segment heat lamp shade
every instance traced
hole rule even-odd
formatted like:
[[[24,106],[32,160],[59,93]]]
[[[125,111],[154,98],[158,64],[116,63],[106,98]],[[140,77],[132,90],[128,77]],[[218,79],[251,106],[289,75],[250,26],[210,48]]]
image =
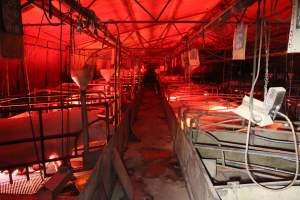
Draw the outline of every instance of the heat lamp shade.
[[[106,69],[100,69],[100,72],[102,76],[108,84],[108,82],[109,82],[111,78],[114,74],[114,68],[110,68]]]
[[[253,123],[258,125],[261,127],[268,126],[273,124],[273,120],[272,119],[268,113],[265,107],[264,102],[261,101],[256,99],[253,99],[253,111],[251,112],[249,108],[250,102],[250,97],[246,96],[243,99],[242,104],[238,107],[234,109],[233,108],[233,113],[234,113],[245,119],[249,120]]]
[[[88,84],[93,78],[96,65],[96,61],[97,55],[95,51],[87,51],[79,50],[74,52],[71,56],[71,76],[73,81],[79,86],[81,90],[86,90]]]

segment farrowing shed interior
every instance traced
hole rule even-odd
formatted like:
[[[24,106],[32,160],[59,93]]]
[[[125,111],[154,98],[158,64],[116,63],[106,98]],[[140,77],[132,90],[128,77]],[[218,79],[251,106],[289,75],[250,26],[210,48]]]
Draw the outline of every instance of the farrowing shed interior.
[[[90,200],[94,199],[113,200],[123,199],[138,200],[142,199],[209,200],[300,199],[299,181],[300,79],[298,66],[300,62],[300,0],[292,0],[101,0],[1,0],[0,5],[0,199],[75,199]]]

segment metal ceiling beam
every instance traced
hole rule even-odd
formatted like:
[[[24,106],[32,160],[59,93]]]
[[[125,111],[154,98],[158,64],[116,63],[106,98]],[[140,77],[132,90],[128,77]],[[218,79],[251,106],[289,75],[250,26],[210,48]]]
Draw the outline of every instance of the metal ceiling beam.
[[[145,21],[147,22],[141,21],[123,21],[115,21],[113,22],[104,22],[104,24],[147,24],[151,24],[153,25],[142,27],[141,26],[138,30],[144,29],[146,28],[150,28],[156,25],[167,24],[175,24],[173,25],[180,24],[186,24],[184,23],[191,24],[206,24],[209,22],[207,21],[193,21],[189,22],[185,21],[175,21],[177,22],[171,21],[161,21],[157,22]],[[28,27],[33,26],[31,27],[38,26],[58,26],[61,24],[59,23],[42,23],[44,24],[36,23],[28,23],[22,25]],[[279,25],[290,26],[290,22],[286,22],[278,21],[279,22],[274,21],[272,22],[266,22],[269,24],[275,25]],[[223,23],[224,24],[237,24],[241,22],[233,21],[228,21]],[[130,31],[126,31],[119,33],[122,34],[123,34],[131,32],[135,32],[137,30],[128,30]],[[242,23],[250,25],[255,25],[255,22],[245,22],[245,21]],[[64,24],[62,25],[67,25],[65,24]]]
[[[164,29],[161,33],[158,38],[160,39],[156,40],[156,42],[155,46],[157,46],[158,43],[164,39],[164,38],[168,33],[170,29],[170,24],[167,24]]]
[[[206,20],[161,20],[157,21],[151,20],[116,20],[114,21],[102,21],[103,24],[205,24],[205,25],[210,23],[210,21]],[[277,25],[284,24],[282,25],[290,24],[290,22],[274,21],[272,22],[266,22],[269,24],[279,24]],[[241,22],[239,21],[224,21],[226,22],[222,22],[222,24],[237,24]],[[243,23],[250,25],[255,25],[256,22],[248,21],[243,21]]]
[[[176,37],[181,36],[181,34],[177,33],[176,34],[168,35],[163,38],[160,37],[155,39],[150,40],[147,42],[157,42],[158,40],[158,42],[162,40],[165,40]],[[183,34],[186,33],[185,31]]]
[[[170,4],[171,0],[168,0],[168,1],[163,8],[159,15],[155,20],[158,21],[162,15],[165,11],[168,5]]]
[[[123,43],[125,43],[132,35],[135,31],[131,32],[122,40],[120,41]]]
[[[156,47],[158,48],[147,48],[147,50],[171,50],[171,48],[162,48]],[[145,48],[128,48],[128,50],[142,50]]]
[[[186,36],[189,39],[187,40],[192,40],[197,37],[201,34],[208,30],[213,28],[221,24],[224,24],[225,21],[234,15],[255,3],[258,0],[235,0],[234,2],[223,11],[215,17],[214,17],[205,25],[201,27],[199,28],[201,29],[192,32],[191,34]],[[182,45],[182,41],[173,47],[175,48],[175,49]]]
[[[136,4],[142,8],[154,21],[156,18],[142,5],[138,0],[134,0]]]
[[[52,13],[56,18],[60,19],[61,15],[62,15],[63,19],[64,19],[64,23],[71,24],[76,24],[76,21],[74,19],[67,15],[62,13],[62,14],[60,12],[57,8],[53,7],[52,8]],[[93,33],[88,30],[83,30],[83,32],[93,38],[97,39],[97,40],[102,42],[106,45],[112,47],[113,47],[116,45],[111,43],[106,40],[103,40],[103,37],[99,36],[97,36]],[[44,8],[41,1],[34,1],[33,5],[34,4],[37,7],[43,10],[45,10],[45,12],[49,12],[47,8],[47,0],[45,3]]]
[[[132,3],[130,1],[126,0],[122,0],[122,2],[126,9],[128,13],[131,20],[136,20],[136,18],[132,7]],[[137,25],[134,24],[133,26],[135,30],[131,32],[137,33],[136,34],[137,38],[139,43],[140,43],[141,47],[144,47],[144,44],[142,40],[142,37],[138,29]]]
[[[90,8],[96,1],[97,0],[93,0],[88,4],[87,8]]]
[[[29,0],[27,1],[21,5],[21,9],[23,9],[31,5],[34,1],[35,0]]]
[[[172,20],[179,20],[177,21],[183,20],[187,18],[195,17],[203,14],[205,12],[198,12],[200,13],[192,14],[184,16],[174,19]],[[156,24],[150,23],[149,24],[142,27],[140,27],[136,30],[141,30],[153,27],[160,25],[161,25],[160,23]],[[133,31],[135,30],[129,30],[125,31],[119,33],[121,34],[125,34]],[[118,22],[118,20],[116,21],[115,19],[115,22]],[[104,21],[103,23],[105,23]],[[108,21],[107,23],[109,23]]]
[[[78,1],[72,0],[62,0],[62,1],[77,12],[83,17],[87,19],[94,19],[95,23],[96,23],[95,26],[96,27],[112,41],[115,43],[117,42],[117,40],[114,36],[101,21],[92,10],[89,9],[82,6]]]
[[[27,24],[23,24],[23,27],[27,27],[42,26],[58,26],[62,24],[60,23],[50,23],[52,24],[48,23],[37,23],[31,24],[33,23],[29,23]],[[62,25],[67,25],[63,23]]]
[[[201,63],[206,64],[210,64],[224,62],[231,62],[233,61],[231,57],[229,58],[220,59],[206,60]],[[282,52],[277,52],[271,53],[267,56],[271,57],[282,57],[288,54],[286,51],[280,51]],[[246,56],[245,60],[246,58],[246,60],[253,59],[253,56]],[[261,56],[262,58],[266,57],[266,54],[262,54]]]
[[[103,21],[104,24],[164,24],[179,23],[186,24],[190,23],[201,24],[207,24],[209,21],[190,20],[156,20],[158,21],[154,20],[118,20],[114,21]]]
[[[255,2],[258,0],[237,0],[230,6],[217,16],[211,20],[210,21],[210,22],[203,27],[197,32],[203,32],[206,30],[211,28],[215,25],[221,24],[222,23],[229,18],[240,11],[250,6]]]

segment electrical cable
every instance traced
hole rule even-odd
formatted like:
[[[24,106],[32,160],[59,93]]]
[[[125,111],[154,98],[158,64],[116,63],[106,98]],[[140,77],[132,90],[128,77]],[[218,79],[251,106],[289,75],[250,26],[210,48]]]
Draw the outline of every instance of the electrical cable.
[[[250,139],[251,125],[251,120],[248,121],[247,132],[246,140],[245,153],[245,165],[246,171],[249,177],[255,184],[264,189],[270,191],[268,190],[275,191],[282,191],[287,189],[291,187],[296,181],[298,176],[299,164],[299,160],[297,138],[294,128],[294,127],[290,119],[285,115],[279,112],[278,113],[278,114],[287,120],[287,121],[290,125],[293,136],[295,150],[296,164],[296,170],[295,175],[292,181],[286,186],[285,186],[278,188],[271,188],[261,184],[256,181],[251,173],[249,168],[248,157],[249,143]],[[250,94],[250,102],[249,109],[251,114],[251,118],[255,121],[253,113],[253,94],[255,86],[259,76],[260,71],[262,42],[263,34],[263,30],[265,24],[266,6],[266,0],[263,0],[263,19],[260,23],[260,36],[259,41],[260,39],[258,61],[256,70],[256,53],[257,49],[255,47],[254,51],[255,55],[254,57],[253,74],[253,78],[254,76],[254,72],[256,72],[256,77],[252,80],[252,84]],[[261,1],[259,1],[258,4],[257,18],[257,22],[258,22],[260,14],[260,5]],[[258,30],[258,23],[256,23],[256,34]],[[255,38],[255,45],[257,41],[257,33]]]
[[[253,110],[253,94],[254,84],[256,83],[255,79],[257,60],[257,42],[259,27],[260,10],[260,8],[261,0],[259,0],[258,3],[257,13],[256,20],[255,38],[254,47],[253,63],[252,80],[252,86],[250,92],[250,100],[249,109],[250,111]]]
[[[261,60],[262,43],[263,37],[263,33],[262,29],[264,28],[264,20],[262,20],[260,24],[259,37],[259,45],[258,60],[256,54],[254,57],[255,61],[257,58],[257,65],[256,73],[252,74],[254,75],[252,76],[256,78],[253,80],[250,92],[250,106],[251,116],[254,121],[256,119],[253,116],[253,95],[255,86],[259,77],[260,72]],[[260,16],[260,7],[259,5],[258,14],[259,12],[258,16]],[[264,4],[265,2],[267,0],[264,0]],[[255,51],[256,53],[256,50]],[[256,66],[256,63],[255,64]]]
[[[297,136],[292,123],[290,119],[285,115],[283,113],[277,112],[277,114],[286,119],[286,120],[289,124],[290,125],[293,136],[295,152],[295,164],[296,166],[294,178],[292,180],[288,185],[278,188],[271,188],[261,184],[256,181],[251,173],[249,168],[248,157],[249,143],[250,137],[251,121],[249,121],[247,131],[247,135],[245,153],[245,163],[246,171],[251,180],[260,187],[267,190],[276,191],[282,191],[287,189],[294,185],[298,177],[299,167],[299,158],[298,151]]]
[[[265,73],[264,82],[265,80],[264,89],[264,99],[266,99],[267,95],[268,86],[269,80],[269,61],[270,47],[270,43],[272,27],[272,23],[273,5],[273,1],[271,1],[270,12],[270,22],[269,29],[265,28],[265,52],[266,56],[265,61],[266,66],[265,67]],[[266,20],[264,20],[264,26],[266,26]]]
[[[60,64],[60,93],[61,113],[61,134],[62,138],[61,141],[61,145],[62,157],[64,157],[64,114],[63,105],[64,107],[63,100],[63,71],[62,51],[62,40],[63,34],[62,36],[63,28],[62,11],[62,5],[61,0],[59,0],[59,4],[60,18],[60,39],[59,43],[60,61],[59,66]]]

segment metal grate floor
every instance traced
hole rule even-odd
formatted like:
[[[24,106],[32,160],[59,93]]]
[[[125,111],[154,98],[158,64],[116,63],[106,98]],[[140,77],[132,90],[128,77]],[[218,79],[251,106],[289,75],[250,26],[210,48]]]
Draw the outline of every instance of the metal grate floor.
[[[24,179],[15,180],[12,185],[10,182],[4,182],[0,183],[0,194],[35,194],[43,185],[49,178],[45,178],[44,181],[39,174],[35,174],[35,175],[30,176],[30,180],[28,182],[26,178]]]

